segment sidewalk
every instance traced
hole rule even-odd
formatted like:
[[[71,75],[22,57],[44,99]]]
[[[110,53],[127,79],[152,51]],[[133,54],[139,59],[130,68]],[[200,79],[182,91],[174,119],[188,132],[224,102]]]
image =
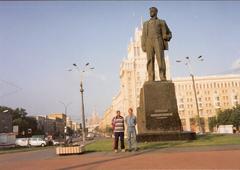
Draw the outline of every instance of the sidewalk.
[[[228,146],[223,146],[188,148],[170,148],[154,150],[141,150],[138,152],[124,153],[102,152],[98,152],[86,153],[81,155],[63,156],[42,157],[42,158],[37,157],[37,159],[31,159],[31,161],[23,160],[17,160],[5,162],[1,162],[1,169],[22,169],[26,170],[31,169],[47,169],[68,170],[79,169],[94,170],[98,169],[109,170],[123,170],[134,169],[138,170],[149,169],[240,169],[240,165],[239,161],[240,155],[240,145],[230,145]],[[46,156],[50,154],[45,154],[41,153]],[[1,155],[0,159],[2,159]]]

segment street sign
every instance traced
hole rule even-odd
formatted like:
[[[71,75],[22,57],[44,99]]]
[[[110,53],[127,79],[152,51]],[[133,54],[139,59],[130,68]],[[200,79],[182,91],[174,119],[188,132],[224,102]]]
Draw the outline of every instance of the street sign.
[[[19,126],[18,125],[14,125],[16,126],[13,126],[13,133],[18,134],[19,130]]]

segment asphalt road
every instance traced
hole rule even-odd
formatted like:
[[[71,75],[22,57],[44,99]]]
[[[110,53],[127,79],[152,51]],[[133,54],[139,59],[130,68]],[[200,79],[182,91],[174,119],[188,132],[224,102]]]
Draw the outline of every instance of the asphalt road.
[[[15,170],[30,170],[34,169],[55,170],[66,170],[81,169],[94,170],[98,169],[109,170],[116,170],[120,169],[122,170],[133,169],[137,170],[150,169],[225,169],[240,169],[240,165],[239,161],[240,155],[240,148],[239,144],[234,146],[209,147],[195,148],[172,148],[160,150],[145,150],[129,153],[97,152],[99,153],[85,153],[80,155],[60,156],[56,156],[54,147],[43,150],[15,153],[4,154],[0,155],[0,169]]]
[[[26,161],[41,160],[51,159],[52,158],[57,157],[57,155],[55,153],[55,148],[53,147],[45,149],[43,149],[34,151],[20,152],[5,154],[0,155],[0,165],[7,163],[16,162]]]

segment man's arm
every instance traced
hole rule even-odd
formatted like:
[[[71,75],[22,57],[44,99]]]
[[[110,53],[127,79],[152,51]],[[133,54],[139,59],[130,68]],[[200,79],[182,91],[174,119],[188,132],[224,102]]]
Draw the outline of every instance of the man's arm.
[[[125,122],[127,124],[128,115],[127,117],[126,115],[124,123]]]
[[[135,115],[134,122],[135,126],[137,123],[137,117]]]
[[[112,120],[112,126],[114,132],[115,124],[115,116]]]

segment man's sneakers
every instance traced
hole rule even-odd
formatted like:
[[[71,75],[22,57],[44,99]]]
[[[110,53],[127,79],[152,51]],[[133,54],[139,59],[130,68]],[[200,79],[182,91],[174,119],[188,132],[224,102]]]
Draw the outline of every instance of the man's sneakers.
[[[135,152],[139,150],[139,148],[135,148],[134,150]]]
[[[121,149],[121,152],[126,152],[126,150],[125,149]],[[113,151],[116,153],[119,151],[116,149]]]
[[[121,152],[125,152],[125,149],[121,149]]]

